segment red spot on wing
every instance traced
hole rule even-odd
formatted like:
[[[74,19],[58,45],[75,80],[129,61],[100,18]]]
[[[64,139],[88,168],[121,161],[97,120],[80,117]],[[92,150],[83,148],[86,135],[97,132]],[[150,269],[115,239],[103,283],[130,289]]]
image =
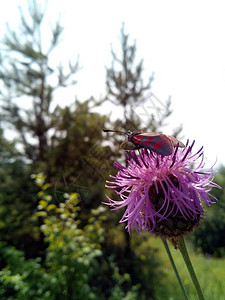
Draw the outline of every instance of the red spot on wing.
[[[136,142],[144,141],[149,140],[147,141],[152,141],[153,137],[151,136],[149,136],[141,134],[138,134],[133,136],[133,140]]]
[[[133,141],[136,142],[140,143],[141,142],[147,142],[151,143],[151,142],[153,138],[152,136],[147,136],[142,134],[138,134],[133,136]]]
[[[135,143],[139,144],[143,144],[143,141],[135,138],[136,137],[133,137],[132,142]]]
[[[139,141],[143,139],[144,138],[140,135],[134,135],[133,138],[134,139]]]
[[[156,143],[154,145],[154,149],[156,150],[163,146],[163,145],[167,143],[164,141],[160,141],[162,142]]]

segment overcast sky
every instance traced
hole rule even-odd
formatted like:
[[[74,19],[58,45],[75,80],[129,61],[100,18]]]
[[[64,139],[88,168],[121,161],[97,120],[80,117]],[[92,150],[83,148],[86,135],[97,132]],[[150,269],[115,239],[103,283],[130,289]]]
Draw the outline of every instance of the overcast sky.
[[[130,41],[137,40],[138,58],[143,58],[146,78],[154,72],[155,78],[152,87],[152,92],[162,101],[171,96],[173,113],[168,126],[164,131],[169,134],[171,129],[182,123],[184,139],[196,140],[196,150],[203,144],[208,167],[216,161],[225,164],[225,77],[225,2],[216,0],[211,1],[195,0],[184,1],[180,0],[116,0],[112,1],[104,0],[48,0],[47,23],[53,23],[61,13],[61,23],[64,28],[63,39],[56,56],[56,60],[60,59],[75,58],[79,53],[82,69],[77,76],[78,83],[67,97],[73,99],[76,94],[81,101],[92,95],[98,98],[100,94],[104,94],[105,82],[105,65],[109,66],[111,61],[110,48],[112,43],[116,49],[119,45],[119,36],[122,23],[125,22],[125,31],[130,34]],[[5,30],[5,23],[9,22],[12,26],[17,26],[19,21],[18,4],[25,8],[27,1],[22,0],[6,0],[0,9],[0,31],[1,37]]]

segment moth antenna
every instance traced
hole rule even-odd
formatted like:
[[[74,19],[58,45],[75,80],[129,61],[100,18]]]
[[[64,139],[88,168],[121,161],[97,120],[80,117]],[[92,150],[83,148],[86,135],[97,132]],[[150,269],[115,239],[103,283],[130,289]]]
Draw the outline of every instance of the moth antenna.
[[[103,129],[103,132],[112,132],[124,135],[128,135],[128,133],[126,132],[119,131],[115,130]]]

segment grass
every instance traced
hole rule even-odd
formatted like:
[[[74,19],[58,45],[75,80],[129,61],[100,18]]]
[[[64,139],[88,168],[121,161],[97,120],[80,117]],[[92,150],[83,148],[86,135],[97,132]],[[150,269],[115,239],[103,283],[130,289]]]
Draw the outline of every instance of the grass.
[[[197,275],[206,300],[225,300],[225,258],[221,259],[206,257],[199,253],[194,252],[187,242],[187,246],[195,271]],[[156,298],[153,300],[180,300],[184,299],[177,281],[173,270],[168,257],[164,248],[162,241],[160,239],[150,238],[151,246],[157,248],[158,255],[162,263],[161,271],[163,275],[159,287],[156,291]],[[173,257],[188,295],[190,300],[196,300],[198,299],[194,288],[180,252],[174,249],[172,245],[169,245]]]

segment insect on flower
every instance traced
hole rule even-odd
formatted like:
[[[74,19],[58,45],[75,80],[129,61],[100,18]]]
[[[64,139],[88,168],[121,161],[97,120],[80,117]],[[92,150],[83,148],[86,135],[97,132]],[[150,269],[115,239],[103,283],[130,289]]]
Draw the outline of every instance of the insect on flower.
[[[142,148],[146,148],[156,153],[164,156],[168,156],[171,155],[174,146],[175,146],[183,148],[186,146],[184,144],[174,137],[159,133],[153,132],[151,132],[143,133],[139,131],[137,132],[133,132],[129,131],[125,132],[114,130],[103,129],[104,132],[113,132],[127,136],[127,141],[132,143],[136,147],[132,150],[134,150]],[[126,141],[120,145],[121,149],[123,145]]]
[[[208,206],[215,203],[216,199],[209,191],[214,187],[220,188],[217,184],[213,182],[215,172],[212,167],[208,170],[203,169],[205,165],[204,157],[204,153],[202,148],[196,152],[193,151],[194,141],[189,145],[188,140],[185,148],[173,148],[172,154],[161,158],[162,163],[159,163],[159,157],[144,147],[137,153],[132,150],[126,155],[127,161],[126,167],[115,161],[114,166],[118,171],[115,176],[110,176],[111,180],[106,180],[106,187],[113,190],[119,195],[120,199],[113,200],[108,196],[106,196],[109,202],[105,203],[114,209],[126,208],[120,221],[126,223],[126,229],[130,232],[133,227],[137,232],[148,231],[158,236],[170,239],[176,248],[179,238],[188,234],[199,225],[204,216],[204,209],[202,204],[204,203]]]

